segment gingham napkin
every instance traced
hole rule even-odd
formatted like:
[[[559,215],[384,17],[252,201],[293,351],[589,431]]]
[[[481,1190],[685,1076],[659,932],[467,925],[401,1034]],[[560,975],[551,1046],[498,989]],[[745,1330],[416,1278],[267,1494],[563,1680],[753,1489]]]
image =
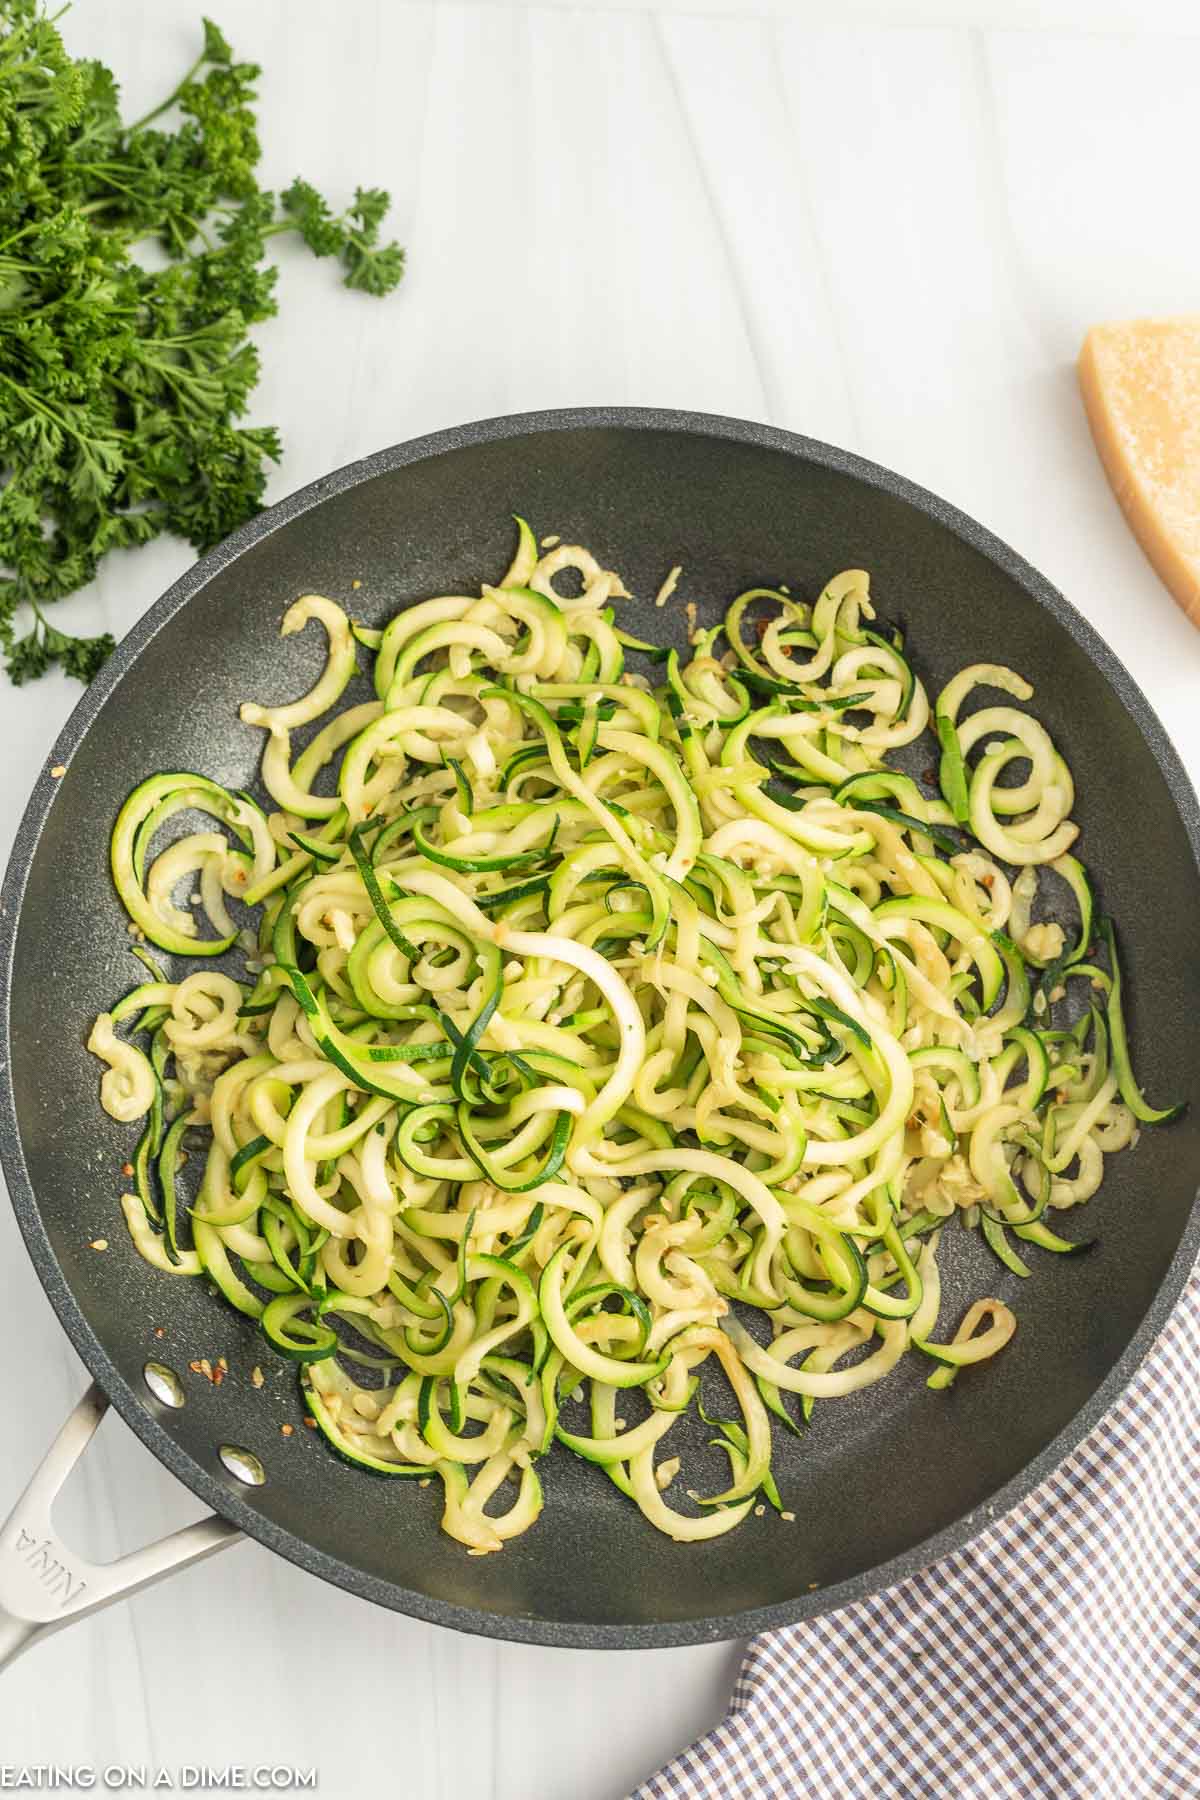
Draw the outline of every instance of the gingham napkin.
[[[1200,1795],[1200,1263],[1177,1308],[1122,1398],[1050,1479],[964,1550],[870,1600],[751,1642],[726,1719],[637,1790],[636,1800],[762,1800],[813,1796],[820,1800],[998,1800],[1012,1796],[1080,1800],[1196,1800]]]

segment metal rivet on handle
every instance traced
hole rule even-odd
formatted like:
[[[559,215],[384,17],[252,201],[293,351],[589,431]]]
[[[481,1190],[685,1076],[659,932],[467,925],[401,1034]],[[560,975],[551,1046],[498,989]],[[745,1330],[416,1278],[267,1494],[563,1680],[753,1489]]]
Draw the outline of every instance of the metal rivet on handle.
[[[247,1485],[262,1485],[267,1481],[266,1472],[260,1460],[255,1454],[240,1446],[224,1444],[217,1449],[220,1459],[225,1468],[240,1481]]]
[[[167,1365],[153,1361],[146,1364],[143,1371],[146,1384],[152,1394],[163,1404],[174,1409],[183,1408],[186,1396],[182,1381],[176,1372]]]

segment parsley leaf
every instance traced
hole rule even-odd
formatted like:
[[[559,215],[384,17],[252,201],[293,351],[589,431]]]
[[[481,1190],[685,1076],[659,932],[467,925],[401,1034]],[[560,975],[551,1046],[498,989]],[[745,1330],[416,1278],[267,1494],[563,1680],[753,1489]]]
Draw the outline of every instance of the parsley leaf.
[[[60,664],[66,673],[85,683],[89,683],[115,646],[114,638],[108,633],[92,638],[73,637],[61,632],[47,622],[39,610],[35,614],[35,622],[30,631],[6,645],[10,678],[15,686],[45,673],[55,663]]]
[[[232,51],[220,29],[206,16],[202,21],[204,37],[204,59],[215,65],[230,65],[233,60]]]
[[[356,188],[353,204],[340,216],[333,216],[326,201],[312,185],[298,177],[282,196],[283,206],[295,223],[308,247],[318,256],[338,255],[345,271],[344,285],[382,297],[396,287],[404,273],[404,252],[397,243],[378,245],[379,228],[391,202],[385,190]]]
[[[112,648],[112,637],[77,638],[49,624],[44,607],[91,580],[103,556],[170,531],[207,550],[261,507],[269,464],[281,455],[275,428],[242,423],[260,371],[248,328],[274,315],[276,270],[267,259],[270,238],[296,230],[317,256],[337,256],[345,286],[375,295],[390,293],[403,275],[403,250],[380,239],[389,196],[363,187],[339,214],[309,182],[297,180],[280,200],[258,185],[257,65],[238,61],[219,27],[205,18],[201,54],[162,104],[131,125],[122,121],[116,80],[102,63],[73,59],[36,0],[0,0],[0,646],[13,682],[31,681],[54,664],[87,682]],[[134,252],[147,239],[166,251],[167,265],[150,271]]]

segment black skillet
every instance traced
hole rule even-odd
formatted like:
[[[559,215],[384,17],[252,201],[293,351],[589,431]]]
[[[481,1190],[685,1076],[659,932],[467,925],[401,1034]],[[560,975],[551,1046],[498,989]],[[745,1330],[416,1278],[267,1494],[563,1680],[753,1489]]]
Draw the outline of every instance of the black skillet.
[[[0,1537],[0,1606],[50,1627],[244,1531],[305,1568],[379,1604],[460,1629],[561,1646],[661,1647],[746,1634],[844,1605],[960,1546],[1049,1472],[1117,1396],[1168,1314],[1200,1242],[1200,1004],[1200,812],[1184,771],[1140,691],[1094,632],[1036,572],[969,518],[897,476],[836,449],[758,425],[680,413],[598,409],[496,419],[398,446],[325,478],[252,521],[183,577],[131,632],[83,699],[49,757],[19,831],[0,906],[0,1149],[14,1207],[40,1280],[99,1387],[158,1458],[222,1517],[109,1579],[73,1559],[48,1526],[44,1501],[104,1407],[97,1393],[29,1508]],[[987,1291],[1016,1305],[1020,1329],[1004,1355],[945,1394],[928,1394],[916,1365],[818,1414],[805,1442],[781,1441],[776,1469],[795,1523],[766,1514],[710,1545],[679,1547],[653,1531],[597,1470],[556,1450],[543,1466],[547,1505],[538,1526],[491,1558],[470,1558],[439,1530],[436,1491],[375,1479],[342,1465],[303,1424],[294,1384],[276,1370],[263,1338],[199,1282],[172,1282],[145,1266],[127,1241],[118,1207],[119,1169],[133,1138],[99,1111],[97,1064],[82,1049],[89,1021],[137,976],[106,865],[110,823],[129,788],[153,770],[199,769],[234,787],[254,783],[262,735],[237,723],[242,698],[276,701],[304,689],[324,655],[316,631],[280,641],[279,616],[300,591],[325,591],[377,622],[417,595],[474,590],[506,565],[517,510],[539,530],[589,545],[645,597],[679,561],[703,622],[716,622],[733,593],[764,580],[808,592],[845,565],[868,568],[880,615],[904,623],[920,674],[932,685],[971,660],[1010,662],[1035,684],[1035,705],[1076,775],[1083,852],[1123,933],[1135,1067],[1153,1101],[1190,1100],[1186,1116],[1110,1161],[1102,1194],[1068,1227],[1100,1234],[1097,1250],[1070,1261],[1034,1251],[1034,1278],[1019,1282],[966,1232],[947,1242],[949,1304]],[[682,612],[638,600],[622,615],[634,632],[682,642]],[[147,1359],[169,1361],[182,1373],[187,1404],[173,1411],[147,1391]],[[218,1456],[231,1443],[260,1457],[266,1483],[244,1487]],[[219,1390],[185,1366],[221,1349],[234,1372]],[[0,1656],[29,1640],[20,1624],[0,1630]],[[246,1380],[255,1362],[274,1371],[262,1392]],[[101,1222],[111,1245],[103,1256],[87,1247]]]

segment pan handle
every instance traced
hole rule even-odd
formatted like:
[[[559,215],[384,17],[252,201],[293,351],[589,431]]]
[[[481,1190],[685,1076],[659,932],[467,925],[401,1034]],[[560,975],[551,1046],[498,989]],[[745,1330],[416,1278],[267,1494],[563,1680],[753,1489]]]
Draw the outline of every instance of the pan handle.
[[[74,1409],[0,1531],[0,1669],[38,1640],[240,1539],[238,1528],[214,1514],[107,1565],[92,1564],[65,1546],[52,1525],[52,1507],[58,1493],[88,1445],[108,1408],[108,1398],[93,1383]]]

